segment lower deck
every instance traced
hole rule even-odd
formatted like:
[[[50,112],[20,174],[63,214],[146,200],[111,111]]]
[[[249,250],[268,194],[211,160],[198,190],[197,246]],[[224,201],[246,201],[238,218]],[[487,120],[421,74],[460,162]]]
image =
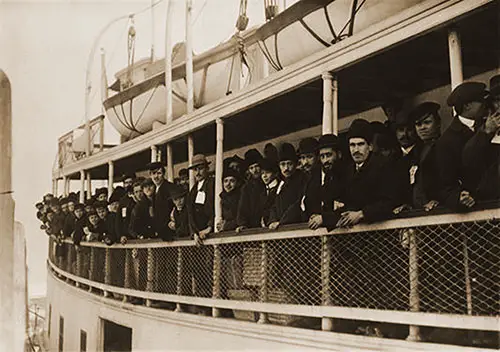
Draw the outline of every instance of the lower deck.
[[[191,239],[168,242],[145,240],[107,246],[100,243],[82,243],[78,249],[69,240],[58,245],[51,241],[48,260],[47,339],[50,350],[67,351],[79,350],[96,351],[116,350],[113,343],[119,343],[121,350],[238,350],[243,348],[253,350],[417,351],[435,350],[473,351],[498,349],[499,325],[499,234],[498,207],[465,214],[446,214],[398,219],[329,232],[323,229],[313,231],[297,225],[273,232],[253,231],[243,234],[220,235],[208,239],[199,247]]]

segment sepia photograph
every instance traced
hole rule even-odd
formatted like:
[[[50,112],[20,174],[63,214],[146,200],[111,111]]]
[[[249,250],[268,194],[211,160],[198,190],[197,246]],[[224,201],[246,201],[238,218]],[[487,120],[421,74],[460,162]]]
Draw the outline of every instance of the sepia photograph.
[[[500,0],[0,0],[0,352],[300,351],[387,352],[422,351],[487,352],[500,350]]]

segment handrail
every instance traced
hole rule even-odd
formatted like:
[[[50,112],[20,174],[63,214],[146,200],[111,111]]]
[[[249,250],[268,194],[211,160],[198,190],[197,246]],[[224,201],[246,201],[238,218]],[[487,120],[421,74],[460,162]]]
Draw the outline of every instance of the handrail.
[[[329,232],[324,228],[320,228],[316,230],[309,230],[306,224],[296,224],[283,226],[274,231],[260,228],[244,230],[241,234],[233,231],[225,233],[214,234],[203,242],[206,245],[213,245],[246,242],[252,242],[266,240],[276,240],[280,239],[313,237],[329,235],[344,235],[362,232],[368,232],[393,229],[399,229],[420,226],[426,226],[472,222],[476,221],[493,220],[500,219],[500,208],[494,208],[465,213],[448,213],[437,215],[431,215],[393,219],[372,224],[360,224],[350,228],[338,228]],[[144,240],[130,240],[125,244],[116,244],[111,246],[98,242],[81,242],[80,246],[91,247],[128,249],[139,248],[151,248],[195,246],[195,240],[184,239],[166,242],[159,239],[146,239]],[[66,238],[65,243],[72,243],[72,241]]]
[[[82,129],[85,127],[85,124],[82,124],[80,125],[68,132],[62,135],[58,138],[59,143],[60,142],[69,137],[70,137],[75,130]],[[106,117],[102,114],[90,120],[90,127],[92,127],[97,124]]]

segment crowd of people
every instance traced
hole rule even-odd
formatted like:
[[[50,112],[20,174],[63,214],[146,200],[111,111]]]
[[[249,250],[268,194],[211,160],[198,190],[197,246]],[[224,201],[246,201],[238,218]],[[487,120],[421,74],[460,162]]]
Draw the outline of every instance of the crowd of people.
[[[82,241],[102,241],[107,244],[126,243],[128,239],[160,238],[167,241],[191,237],[198,243],[214,232],[233,231],[239,233],[250,228],[267,228],[273,231],[286,224],[307,223],[312,230],[322,227],[331,229],[379,221],[402,215],[414,208],[429,212],[438,207],[445,207],[452,211],[467,211],[475,208],[478,202],[500,200],[500,74],[491,78],[489,88],[481,82],[465,82],[455,88],[446,101],[456,112],[450,126],[441,134],[440,104],[424,101],[408,113],[397,115],[385,123],[357,119],[352,122],[346,136],[340,137],[329,133],[318,138],[303,138],[296,149],[291,143],[283,143],[277,147],[269,143],[261,154],[257,149],[247,150],[243,159],[236,155],[224,160],[222,180],[223,190],[220,195],[222,206],[222,219],[215,221],[215,180],[210,171],[210,163],[203,154],[194,155],[188,169],[181,169],[174,183],[166,181],[164,163],[154,162],[148,165],[149,177],[143,178],[130,174],[123,177],[123,186],[118,186],[108,194],[107,188],[99,188],[85,204],[78,203],[78,195],[74,193],[59,199],[48,193],[36,206],[43,229],[50,235],[60,238],[71,238],[76,246]],[[189,170],[194,175],[195,184],[189,189]]]

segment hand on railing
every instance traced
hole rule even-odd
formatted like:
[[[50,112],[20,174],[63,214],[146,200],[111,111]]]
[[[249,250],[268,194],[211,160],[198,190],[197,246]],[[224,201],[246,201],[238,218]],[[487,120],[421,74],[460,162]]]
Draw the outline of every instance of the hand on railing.
[[[339,227],[350,227],[355,225],[361,222],[364,218],[364,216],[363,211],[359,210],[360,211],[348,211],[341,213],[341,217],[336,226]]]
[[[310,229],[315,230],[322,226],[323,224],[323,219],[322,215],[318,214],[312,214],[310,218],[309,219],[308,225]]]
[[[425,211],[430,211],[434,209],[439,206],[439,202],[436,200],[430,200],[428,203],[424,204],[424,206],[423,207]]]

